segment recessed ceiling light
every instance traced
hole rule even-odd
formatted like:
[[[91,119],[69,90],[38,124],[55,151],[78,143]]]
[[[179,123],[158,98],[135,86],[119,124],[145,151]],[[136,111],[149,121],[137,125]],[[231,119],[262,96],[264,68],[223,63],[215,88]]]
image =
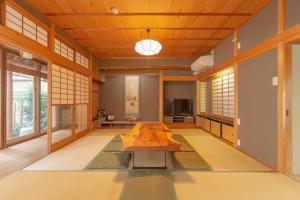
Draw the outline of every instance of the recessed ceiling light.
[[[115,7],[111,7],[111,12],[116,15],[119,14],[119,10],[116,8]]]

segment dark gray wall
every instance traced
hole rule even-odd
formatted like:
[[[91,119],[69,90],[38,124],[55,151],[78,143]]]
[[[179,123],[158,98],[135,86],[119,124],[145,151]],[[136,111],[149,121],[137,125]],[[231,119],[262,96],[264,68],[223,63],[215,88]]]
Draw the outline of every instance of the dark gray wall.
[[[106,79],[106,83],[100,85],[100,108],[106,108],[107,113],[114,114],[117,121],[118,120],[124,120],[124,109],[125,111],[124,104],[124,76],[107,76]],[[159,115],[159,76],[140,76],[140,121],[158,121]]]
[[[286,0],[286,17],[287,19],[286,24],[287,28],[289,28],[300,23],[300,16],[299,12],[300,6],[300,1],[298,0]]]
[[[246,61],[239,64],[238,77],[238,101],[239,111],[238,115],[241,121],[241,123],[238,129],[238,134],[241,144],[240,149],[267,164],[275,169],[277,165],[277,86],[272,86],[272,78],[277,75],[277,49],[273,49],[273,50]]]
[[[214,56],[215,65],[218,65],[223,63],[232,58],[233,58],[233,34],[231,34],[223,41],[214,49],[215,51],[215,58]]]
[[[172,76],[180,76],[189,75],[193,75],[193,72],[190,70],[182,70],[168,69],[169,70],[164,70],[163,73],[163,75]]]
[[[239,52],[242,52],[252,47],[277,34],[277,0],[273,0],[271,3],[264,8],[256,15],[243,25],[238,31],[239,37],[239,41],[241,45],[241,50],[240,48]]]
[[[140,109],[141,113],[141,119],[144,121],[158,121],[159,119],[159,77],[157,76],[141,76],[140,83],[141,84],[140,89],[140,103],[141,105]]]
[[[193,109],[194,115],[196,112],[196,83],[191,81],[165,81],[164,84],[164,99],[193,99]]]
[[[105,83],[100,85],[100,107],[102,108],[106,108],[106,112],[109,114],[114,114],[116,119],[116,120],[120,120],[124,119],[124,77],[122,76],[112,76],[110,77],[106,77],[106,81]]]

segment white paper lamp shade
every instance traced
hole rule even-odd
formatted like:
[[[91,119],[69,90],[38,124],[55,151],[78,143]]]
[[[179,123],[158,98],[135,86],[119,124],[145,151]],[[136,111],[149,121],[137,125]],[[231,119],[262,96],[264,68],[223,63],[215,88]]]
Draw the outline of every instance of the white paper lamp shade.
[[[136,52],[137,52],[142,55],[149,56],[155,55],[159,53],[161,51],[162,47],[162,46],[158,41],[154,40],[146,39],[148,40],[142,40],[137,42],[135,48]]]

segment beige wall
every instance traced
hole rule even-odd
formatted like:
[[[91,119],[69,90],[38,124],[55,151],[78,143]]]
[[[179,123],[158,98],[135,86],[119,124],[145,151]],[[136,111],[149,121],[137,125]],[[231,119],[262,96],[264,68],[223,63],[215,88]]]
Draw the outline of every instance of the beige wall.
[[[294,174],[300,175],[300,122],[299,124],[300,116],[300,85],[300,45],[293,45],[292,50],[292,112],[291,110],[292,118],[292,156],[293,166],[292,164]]]

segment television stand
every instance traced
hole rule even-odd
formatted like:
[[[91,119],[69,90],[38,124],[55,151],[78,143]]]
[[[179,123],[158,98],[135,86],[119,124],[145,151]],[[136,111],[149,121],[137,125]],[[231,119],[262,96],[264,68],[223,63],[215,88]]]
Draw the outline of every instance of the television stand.
[[[192,115],[165,115],[164,118],[164,123],[169,124],[173,123],[188,124],[194,124],[195,122],[195,117]]]

